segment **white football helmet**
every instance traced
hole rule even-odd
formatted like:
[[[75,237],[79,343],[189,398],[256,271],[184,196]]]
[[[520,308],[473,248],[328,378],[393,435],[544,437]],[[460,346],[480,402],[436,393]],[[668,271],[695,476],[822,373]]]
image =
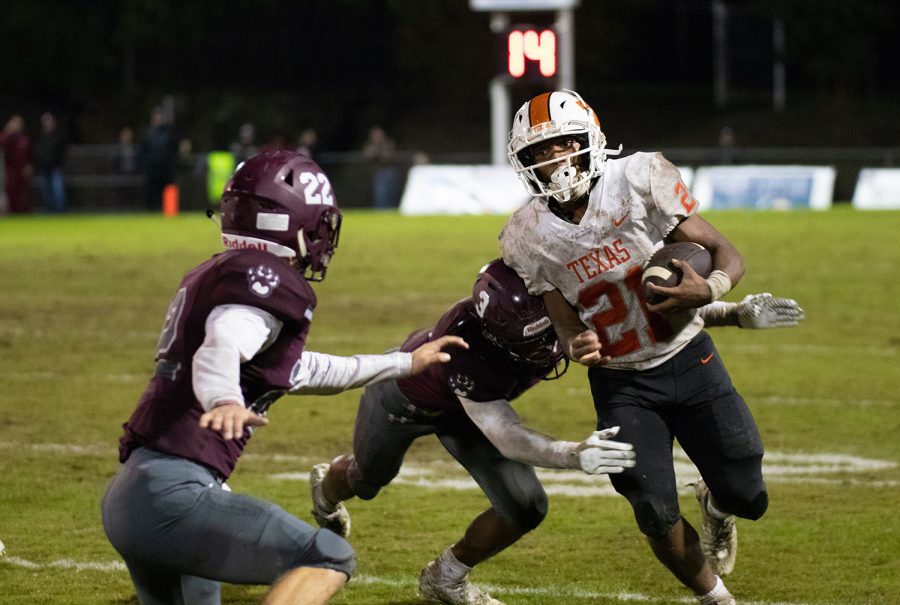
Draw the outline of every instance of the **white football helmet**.
[[[541,94],[526,102],[516,113],[509,136],[508,157],[516,172],[531,195],[541,198],[555,197],[561,204],[579,198],[588,192],[592,180],[601,175],[607,155],[618,155],[622,149],[606,151],[606,138],[600,127],[600,123],[594,111],[575,91],[561,90]],[[530,146],[558,137],[574,137],[581,143],[579,151],[535,165]],[[560,164],[548,181],[543,180],[534,169],[538,167],[556,163]]]

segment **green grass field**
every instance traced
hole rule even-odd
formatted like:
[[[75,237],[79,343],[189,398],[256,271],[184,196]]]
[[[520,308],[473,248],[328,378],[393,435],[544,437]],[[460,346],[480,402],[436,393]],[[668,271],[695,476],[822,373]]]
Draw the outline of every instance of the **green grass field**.
[[[707,213],[707,217],[745,253],[749,272],[728,299],[763,290],[799,299],[808,316],[799,328],[753,332],[721,327],[711,331],[735,382],[757,417],[767,449],[765,464],[772,505],[760,522],[739,522],[740,547],[737,568],[727,583],[742,605],[900,604],[900,306],[900,212],[861,213],[842,207],[823,213]],[[128,576],[100,527],[98,500],[116,468],[116,440],[152,370],[154,347],[168,302],[183,273],[218,250],[217,227],[197,214],[172,219],[142,216],[7,217],[0,220],[0,448],[0,536],[7,554],[0,562],[0,605],[137,604]],[[402,217],[394,213],[346,212],[340,247],[328,280],[316,286],[320,301],[308,347],[337,354],[379,352],[398,343],[412,330],[433,323],[452,302],[467,295],[479,267],[498,253],[496,237],[506,217]],[[610,493],[606,479],[545,472],[552,508],[545,523],[515,546],[477,568],[472,578],[510,605],[561,605],[692,602],[683,588],[655,560],[636,528],[625,500]],[[350,501],[359,574],[333,602],[339,605],[418,604],[415,587],[420,568],[456,539],[487,501],[432,437],[417,442],[406,461],[409,470],[371,502]],[[271,410],[271,424],[256,434],[230,483],[234,489],[267,498],[310,521],[306,476],[310,466],[348,450],[358,392],[327,398],[284,398]],[[574,367],[563,380],[534,388],[515,405],[528,424],[561,438],[581,440],[595,422],[585,371]],[[256,603],[263,588],[230,586],[223,591],[227,603]],[[699,514],[690,491],[683,491],[684,515],[697,525]],[[690,480],[690,466],[679,458],[679,470]]]

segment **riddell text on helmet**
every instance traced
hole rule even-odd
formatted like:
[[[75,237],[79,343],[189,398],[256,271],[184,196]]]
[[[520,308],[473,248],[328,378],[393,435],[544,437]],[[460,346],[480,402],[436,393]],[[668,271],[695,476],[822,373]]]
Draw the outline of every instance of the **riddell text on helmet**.
[[[222,238],[224,246],[229,249],[250,249],[264,251],[269,251],[269,244],[263,240],[249,241],[247,239],[231,238],[227,235],[223,234]]]

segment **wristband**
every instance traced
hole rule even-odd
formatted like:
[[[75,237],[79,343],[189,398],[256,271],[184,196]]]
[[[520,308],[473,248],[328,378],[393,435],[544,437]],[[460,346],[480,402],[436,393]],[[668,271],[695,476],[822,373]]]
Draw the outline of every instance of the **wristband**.
[[[711,294],[711,300],[716,301],[727,293],[732,287],[731,279],[726,272],[719,270],[714,270],[707,279],[707,282],[710,288]]]

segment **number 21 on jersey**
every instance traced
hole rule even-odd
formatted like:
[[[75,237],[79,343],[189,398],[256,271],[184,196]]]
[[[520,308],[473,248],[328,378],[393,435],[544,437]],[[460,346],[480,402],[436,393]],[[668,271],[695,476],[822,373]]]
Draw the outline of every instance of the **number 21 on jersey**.
[[[667,321],[660,315],[647,311],[641,283],[641,267],[635,266],[629,270],[624,280],[620,282],[600,281],[592,284],[579,292],[578,301],[583,308],[589,309],[598,305],[604,297],[608,302],[603,305],[604,309],[590,317],[602,345],[604,354],[614,357],[625,355],[670,337],[672,331]],[[631,307],[637,307],[641,313],[628,313]],[[618,334],[614,341],[610,334]]]

